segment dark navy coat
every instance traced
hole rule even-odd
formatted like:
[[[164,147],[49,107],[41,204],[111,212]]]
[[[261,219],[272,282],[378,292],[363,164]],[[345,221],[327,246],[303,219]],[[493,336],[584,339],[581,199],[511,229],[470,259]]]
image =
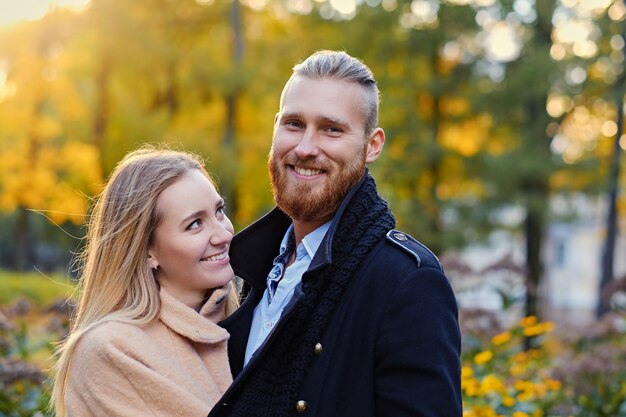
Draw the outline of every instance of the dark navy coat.
[[[293,407],[295,415],[327,417],[409,416],[420,417],[460,417],[462,413],[460,386],[460,338],[455,297],[436,257],[425,247],[406,234],[391,230],[373,249],[351,281],[324,334],[316,348],[316,355],[300,390],[300,400]],[[233,384],[211,412],[209,417],[229,415],[230,404],[237,401],[239,389],[245,386],[247,376],[255,371],[255,365],[272,353],[261,346],[246,367],[242,368],[253,311],[265,288],[265,281],[283,236],[291,221],[282,211],[276,209],[238,234],[233,241],[230,254],[235,273],[247,281],[252,291],[240,308],[222,324],[230,333],[229,356],[234,378]]]

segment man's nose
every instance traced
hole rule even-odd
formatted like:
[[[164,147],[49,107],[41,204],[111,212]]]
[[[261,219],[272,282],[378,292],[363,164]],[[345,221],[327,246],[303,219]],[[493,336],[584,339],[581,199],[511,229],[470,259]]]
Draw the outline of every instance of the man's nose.
[[[294,149],[297,156],[301,159],[305,159],[312,156],[317,156],[319,152],[317,137],[315,130],[311,128],[307,128],[303,133],[298,143]]]

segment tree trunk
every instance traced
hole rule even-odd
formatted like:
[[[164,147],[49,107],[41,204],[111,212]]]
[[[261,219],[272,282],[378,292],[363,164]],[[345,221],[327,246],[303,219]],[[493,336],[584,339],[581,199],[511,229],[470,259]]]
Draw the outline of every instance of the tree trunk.
[[[31,242],[31,236],[29,212],[23,206],[19,206],[16,211],[16,217],[14,233],[13,232],[15,249],[14,256],[14,262],[13,267],[19,271],[24,271],[32,267],[33,259],[33,248]]]
[[[543,268],[541,259],[542,243],[544,235],[545,219],[544,209],[530,202],[527,208],[527,212],[524,224],[526,239],[526,266],[527,270],[526,281],[526,289],[527,295],[526,299],[525,312],[525,316],[540,316],[538,305],[538,293],[537,291],[539,286]]]
[[[623,131],[623,122],[624,117],[623,113],[626,76],[623,69],[622,73],[615,86],[615,90],[617,95],[615,102],[617,110],[617,131],[615,139],[609,177],[608,196],[608,205],[606,221],[606,237],[603,248],[601,263],[601,273],[596,310],[596,316],[599,318],[610,311],[610,300],[606,292],[606,288],[614,278],[614,265],[615,245],[617,237],[617,200],[619,184],[621,153],[620,141]],[[626,32],[621,35],[624,42],[626,42]]]
[[[94,113],[94,119],[92,128],[93,142],[99,152],[100,167],[103,175],[106,175],[107,171],[105,154],[106,144],[106,131],[108,126],[110,102],[109,103],[108,89],[111,67],[109,54],[104,51],[100,64],[96,79],[96,97]]]
[[[236,192],[237,162],[235,142],[238,98],[240,93],[239,79],[241,71],[241,66],[243,58],[243,40],[241,10],[241,5],[239,0],[233,0],[231,10],[230,17],[232,29],[234,46],[233,51],[233,59],[234,73],[237,78],[234,89],[229,92],[226,98],[226,121],[225,132],[223,141],[224,147],[224,157],[228,160],[222,165],[226,175],[226,181],[222,182],[225,186],[221,191],[224,195],[231,213],[236,213],[237,209]]]

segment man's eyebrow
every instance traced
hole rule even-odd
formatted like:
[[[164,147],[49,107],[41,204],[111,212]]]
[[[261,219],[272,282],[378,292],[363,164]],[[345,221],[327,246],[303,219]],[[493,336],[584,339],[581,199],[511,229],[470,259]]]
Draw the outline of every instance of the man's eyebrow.
[[[279,119],[280,121],[291,118],[301,118],[303,117],[303,113],[299,112],[289,112],[287,113],[282,113]]]
[[[349,124],[343,120],[341,119],[328,116],[319,116],[317,119],[318,123],[331,124],[338,124],[344,126],[348,126]]]

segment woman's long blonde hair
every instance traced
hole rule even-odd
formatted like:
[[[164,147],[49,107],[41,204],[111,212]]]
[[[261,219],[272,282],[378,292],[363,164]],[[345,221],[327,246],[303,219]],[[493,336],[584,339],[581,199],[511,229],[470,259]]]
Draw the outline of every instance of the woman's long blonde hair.
[[[160,220],[156,211],[157,200],[162,191],[182,177],[188,171],[199,170],[210,179],[200,158],[190,153],[150,148],[143,148],[127,154],[114,170],[107,184],[96,202],[89,219],[85,248],[78,259],[78,265],[81,270],[78,287],[80,302],[68,336],[56,351],[58,359],[53,369],[53,383],[51,405],[56,411],[57,417],[66,417],[65,396],[72,355],[78,341],[84,333],[101,323],[113,320],[139,324],[148,323],[158,318],[160,307],[159,288],[148,262],[148,252],[154,231]],[[230,300],[226,308],[226,315],[232,313],[237,303],[233,284]]]

